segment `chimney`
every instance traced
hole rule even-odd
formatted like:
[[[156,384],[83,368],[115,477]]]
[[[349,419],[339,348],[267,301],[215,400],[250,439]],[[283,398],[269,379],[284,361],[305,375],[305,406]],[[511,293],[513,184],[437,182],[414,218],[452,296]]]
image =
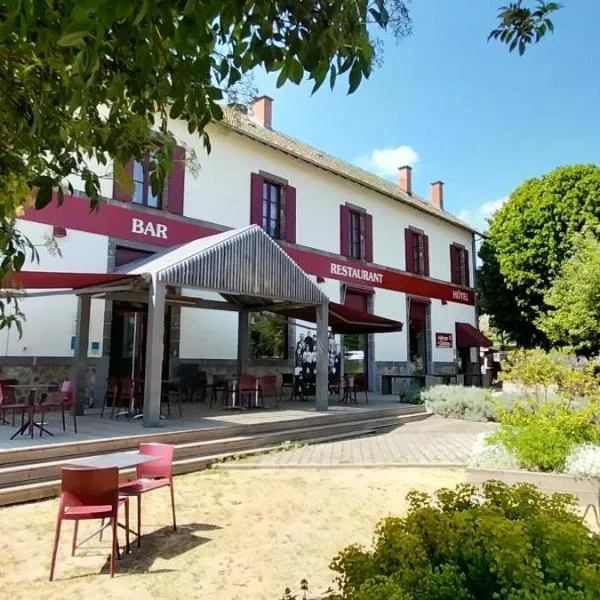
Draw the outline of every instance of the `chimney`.
[[[254,99],[250,105],[252,120],[262,127],[272,129],[272,107],[273,99],[268,96],[264,95]]]
[[[437,181],[432,183],[431,184],[431,200],[433,205],[438,209],[443,210],[443,181]]]
[[[409,195],[412,195],[412,167],[407,165],[398,168],[398,186],[401,191]]]

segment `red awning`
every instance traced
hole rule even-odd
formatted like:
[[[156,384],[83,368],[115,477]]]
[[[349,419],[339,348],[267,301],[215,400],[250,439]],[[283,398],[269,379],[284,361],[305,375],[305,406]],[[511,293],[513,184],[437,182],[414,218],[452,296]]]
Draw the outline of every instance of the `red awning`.
[[[491,341],[487,338],[475,327],[467,323],[457,322],[456,325],[456,343],[457,347],[480,347],[487,348],[492,345]]]
[[[7,289],[79,289],[88,287],[104,285],[126,279],[132,279],[131,275],[119,273],[79,273],[57,272],[31,271],[22,271],[10,274],[8,278],[3,282],[2,288]]]
[[[381,317],[336,303],[329,302],[329,325],[334,333],[347,334],[356,334],[379,333],[402,331],[403,325],[401,322]],[[291,309],[282,309],[279,313],[292,318],[310,322],[316,322],[316,307],[312,306],[310,307]]]

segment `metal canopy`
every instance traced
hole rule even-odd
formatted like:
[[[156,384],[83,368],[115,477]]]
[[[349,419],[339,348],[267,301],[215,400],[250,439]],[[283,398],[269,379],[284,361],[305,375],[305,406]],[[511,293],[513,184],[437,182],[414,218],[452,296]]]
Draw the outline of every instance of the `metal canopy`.
[[[131,275],[147,275],[166,285],[195,288],[220,292],[228,301],[245,306],[257,306],[283,302],[306,306],[326,303],[328,299],[318,286],[268,234],[259,225],[252,225],[241,229],[233,230],[193,241],[122,267],[119,272]]]

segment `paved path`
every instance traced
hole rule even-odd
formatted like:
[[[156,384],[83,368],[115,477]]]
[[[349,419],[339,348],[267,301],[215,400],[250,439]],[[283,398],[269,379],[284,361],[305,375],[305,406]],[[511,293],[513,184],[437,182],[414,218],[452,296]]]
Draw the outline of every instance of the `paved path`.
[[[472,446],[478,434],[492,430],[495,425],[488,423],[473,423],[433,416],[423,421],[408,423],[388,433],[306,446],[287,451],[280,451],[222,465],[229,468],[272,467],[318,467],[356,465],[370,466],[443,465],[461,466],[465,465]]]

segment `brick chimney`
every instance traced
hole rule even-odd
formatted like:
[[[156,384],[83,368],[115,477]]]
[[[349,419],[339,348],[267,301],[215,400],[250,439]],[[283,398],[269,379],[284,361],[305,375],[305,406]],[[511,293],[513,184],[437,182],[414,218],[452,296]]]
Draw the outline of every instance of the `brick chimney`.
[[[434,206],[439,209],[443,211],[443,185],[444,185],[442,181],[436,181],[431,184],[431,201]]]
[[[398,168],[398,186],[401,191],[409,195],[412,195],[412,167],[407,165]]]
[[[262,127],[272,129],[272,107],[273,99],[268,96],[264,95],[263,96],[256,98],[251,102],[250,107],[252,120]]]

